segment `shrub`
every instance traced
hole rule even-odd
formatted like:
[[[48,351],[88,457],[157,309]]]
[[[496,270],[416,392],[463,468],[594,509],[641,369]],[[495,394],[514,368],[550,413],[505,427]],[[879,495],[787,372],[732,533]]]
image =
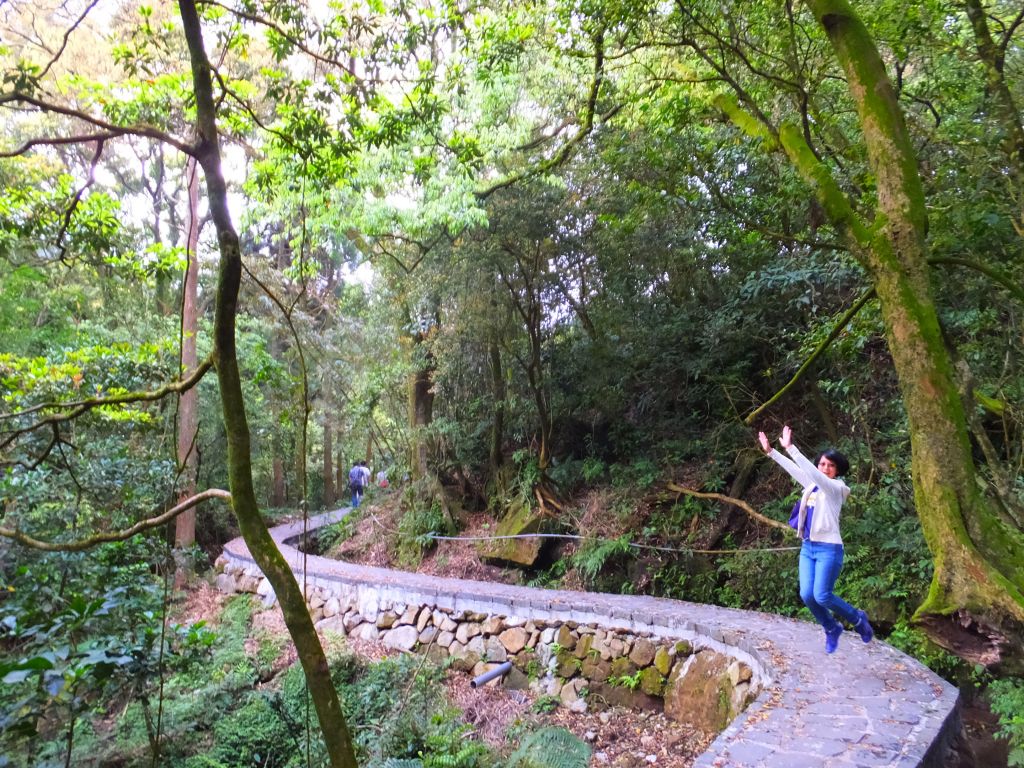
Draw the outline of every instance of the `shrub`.
[[[1008,766],[1024,766],[1024,680],[1017,678],[1008,679],[993,681],[988,688],[992,711],[999,716],[1000,730],[998,735],[1010,742]]]

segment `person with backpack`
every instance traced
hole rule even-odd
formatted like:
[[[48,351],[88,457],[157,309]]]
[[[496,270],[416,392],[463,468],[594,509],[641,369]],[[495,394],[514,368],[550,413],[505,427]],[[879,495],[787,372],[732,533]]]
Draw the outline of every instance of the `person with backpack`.
[[[864,611],[855,608],[836,595],[833,590],[843,565],[844,549],[839,527],[841,509],[851,490],[841,478],[849,469],[849,460],[835,449],[828,449],[819,456],[816,465],[811,463],[792,442],[792,429],[785,425],[779,442],[789,457],[772,448],[764,432],[759,432],[760,448],[804,488],[801,498],[794,507],[790,522],[803,540],[799,563],[800,597],[825,631],[825,652],[830,654],[836,651],[843,626],[836,618],[849,622],[866,644],[872,640],[874,632]]]
[[[353,508],[358,508],[365,489],[365,478],[363,465],[365,462],[361,463],[357,461],[354,464],[349,473],[349,487],[351,494],[351,503]]]

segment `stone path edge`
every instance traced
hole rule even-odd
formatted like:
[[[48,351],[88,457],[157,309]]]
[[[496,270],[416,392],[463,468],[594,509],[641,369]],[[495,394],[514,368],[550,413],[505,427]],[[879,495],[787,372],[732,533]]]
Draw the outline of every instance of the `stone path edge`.
[[[301,584],[329,587],[336,584],[366,600],[432,605],[437,608],[548,621],[570,621],[689,641],[696,647],[713,649],[749,665],[761,693],[715,740],[693,765],[698,768],[940,768],[961,726],[958,690],[909,656],[879,641],[863,646],[855,634],[844,633],[839,653],[826,657],[821,649],[822,634],[817,625],[780,616],[661,598],[552,590],[431,576],[353,564],[303,553],[292,544],[323,526],[339,521],[351,510],[347,507],[271,528],[271,534]],[[225,558],[255,568],[255,563],[240,536],[224,545]]]

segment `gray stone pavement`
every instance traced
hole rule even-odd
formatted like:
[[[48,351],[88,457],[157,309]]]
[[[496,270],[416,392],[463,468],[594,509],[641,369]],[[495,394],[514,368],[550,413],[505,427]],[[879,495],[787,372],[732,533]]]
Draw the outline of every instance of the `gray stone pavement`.
[[[761,692],[755,701],[729,725],[695,763],[696,768],[908,768],[941,766],[948,746],[960,727],[958,690],[915,660],[879,640],[865,645],[856,633],[844,632],[836,654],[825,655],[823,631],[815,624],[767,614],[651,597],[549,590],[429,576],[352,564],[304,554],[289,544],[303,534],[303,522],[275,527],[271,532],[300,581],[325,586],[338,585],[358,595],[359,603],[400,602],[545,621],[572,621],[686,640],[721,651],[750,665]],[[240,563],[253,562],[240,537],[225,545],[225,556]],[[307,532],[342,518],[349,508],[311,517],[306,526]]]

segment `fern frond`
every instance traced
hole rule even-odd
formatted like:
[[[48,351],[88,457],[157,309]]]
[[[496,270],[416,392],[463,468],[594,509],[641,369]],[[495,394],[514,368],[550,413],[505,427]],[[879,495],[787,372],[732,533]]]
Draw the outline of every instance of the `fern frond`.
[[[526,737],[509,759],[508,768],[587,768],[591,755],[591,747],[564,728],[547,727],[532,733]]]

